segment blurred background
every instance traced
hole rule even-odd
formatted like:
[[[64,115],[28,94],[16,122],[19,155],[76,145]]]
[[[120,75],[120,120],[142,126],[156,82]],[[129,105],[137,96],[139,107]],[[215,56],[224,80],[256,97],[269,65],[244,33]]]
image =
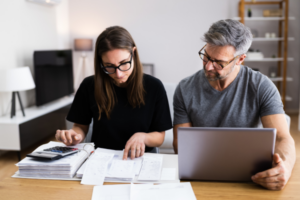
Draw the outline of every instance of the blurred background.
[[[84,52],[74,50],[74,39],[83,38],[92,39],[93,46],[98,35],[107,27],[116,25],[123,26],[132,34],[140,54],[141,61],[150,65],[153,71],[145,69],[164,82],[172,82],[177,83],[182,79],[191,75],[203,67],[197,52],[203,47],[204,43],[201,39],[212,23],[222,19],[239,17],[239,0],[154,0],[150,1],[132,0],[112,0],[108,1],[100,0],[34,0],[11,0],[0,2],[0,18],[1,30],[0,35],[1,53],[0,70],[28,65],[34,77],[33,62],[33,51],[48,50],[73,49],[73,69],[74,77],[78,76],[79,82],[86,76],[93,74],[93,61],[94,55],[93,50]],[[288,98],[285,105],[286,113],[297,113],[299,109],[299,73],[300,62],[299,58],[300,42],[300,0],[289,0],[288,15],[293,17],[288,24],[288,37],[293,37],[288,43],[288,56],[292,60],[287,62],[287,77],[286,94]],[[270,38],[274,36],[278,38],[278,20],[263,20],[259,21],[249,20],[244,23],[250,27],[257,38]],[[252,46],[252,50],[261,52],[265,58],[277,57],[278,42],[266,41],[255,41]],[[277,66],[277,62],[271,61],[249,61],[244,64],[259,71],[270,77]],[[252,18],[263,16],[263,11],[267,9],[278,9],[277,5],[245,5],[245,18],[250,14]],[[0,93],[0,115],[5,115],[9,113],[10,109],[11,93]],[[35,105],[35,91],[33,89],[20,93],[25,107]],[[80,63],[80,59],[83,55],[87,61],[84,67],[85,73],[80,73],[81,77],[77,74]]]

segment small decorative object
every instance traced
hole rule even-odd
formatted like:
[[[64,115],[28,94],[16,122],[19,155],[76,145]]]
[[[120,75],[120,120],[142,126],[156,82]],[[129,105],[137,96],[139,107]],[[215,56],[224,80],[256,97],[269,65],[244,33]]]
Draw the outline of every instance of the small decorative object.
[[[274,10],[264,10],[263,12],[263,16],[266,17],[282,17],[282,10],[281,9],[278,9]]]
[[[270,35],[271,38],[276,38],[276,33],[272,32]]]
[[[154,64],[148,63],[142,63],[143,69],[143,73],[148,74],[154,76]]]
[[[273,53],[272,58],[276,58],[276,54],[274,54]]]
[[[248,10],[248,17],[252,17],[252,12],[250,8]]]
[[[258,31],[255,29],[251,29],[251,31],[253,38],[256,37],[258,37]]]
[[[273,67],[275,66],[269,68],[269,75],[271,78],[275,78],[277,75],[277,67]]]
[[[249,49],[249,50],[246,55],[248,56],[246,57],[250,60],[256,60],[263,59],[264,57],[264,56],[260,50],[256,49],[258,50]]]
[[[271,35],[268,31],[266,34],[265,32],[265,37],[268,38],[272,37],[271,36]]]

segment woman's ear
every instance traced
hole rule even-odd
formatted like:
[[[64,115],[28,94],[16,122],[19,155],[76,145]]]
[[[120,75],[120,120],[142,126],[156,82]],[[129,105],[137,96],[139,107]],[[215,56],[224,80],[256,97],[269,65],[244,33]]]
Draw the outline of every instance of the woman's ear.
[[[132,52],[135,52],[136,48],[137,47],[133,47]]]

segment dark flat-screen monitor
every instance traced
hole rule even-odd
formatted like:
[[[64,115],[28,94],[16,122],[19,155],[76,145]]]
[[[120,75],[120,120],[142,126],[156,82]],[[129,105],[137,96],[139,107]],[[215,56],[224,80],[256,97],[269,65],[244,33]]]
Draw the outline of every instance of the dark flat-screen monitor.
[[[34,51],[34,70],[35,74],[36,94],[36,105],[40,106],[68,95],[74,93],[73,80],[72,50],[49,50],[45,51]]]

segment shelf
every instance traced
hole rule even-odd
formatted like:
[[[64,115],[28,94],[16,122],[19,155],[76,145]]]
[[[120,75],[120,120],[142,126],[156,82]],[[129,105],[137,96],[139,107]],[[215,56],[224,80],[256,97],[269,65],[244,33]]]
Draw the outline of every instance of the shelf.
[[[27,108],[25,108],[25,117],[23,117],[21,111],[16,111],[16,116],[11,119],[10,116],[10,115],[1,116],[0,119],[0,123],[5,124],[21,124],[39,117],[51,112],[57,110],[73,103],[74,95],[70,95],[57,100],[51,102],[41,106],[40,107],[34,106]]]
[[[255,37],[257,38],[253,38],[253,42],[256,41],[284,41],[284,38],[269,38],[259,37]],[[295,39],[296,38],[290,37],[289,36],[288,41],[294,41]]]
[[[238,16],[231,19],[238,20],[244,24],[249,24],[254,30],[257,25],[261,25],[267,23],[271,25],[270,23],[273,22],[272,26],[273,26],[279,23],[278,32],[275,32],[276,34],[274,38],[267,38],[262,35],[259,37],[254,37],[252,41],[256,42],[255,46],[259,42],[278,42],[278,47],[272,47],[273,51],[280,52],[277,54],[273,54],[265,55],[266,57],[261,53],[258,52],[248,53],[244,61],[246,62],[261,62],[267,64],[266,62],[269,62],[278,66],[278,70],[285,72],[287,71],[288,64],[287,61],[294,61],[294,58],[289,56],[287,51],[289,43],[296,40],[294,37],[289,37],[288,21],[297,19],[293,16],[289,16],[289,5],[288,0],[262,0],[256,1],[252,0],[239,0],[238,7]],[[257,14],[250,17],[248,17],[248,13],[249,5],[275,5],[281,10],[281,15],[277,15],[277,17],[268,17],[262,13],[257,12]],[[292,101],[291,97],[286,95],[287,93],[286,88],[286,84],[282,84],[284,79],[286,81],[293,81],[293,78],[286,76],[286,73],[281,74],[280,72],[277,77],[271,78],[269,77],[271,81],[275,82],[281,87],[277,88],[282,96],[283,107],[287,103],[285,102]],[[273,7],[271,6],[260,7],[262,9],[266,8],[273,9]],[[256,7],[255,8],[251,7],[251,9],[255,9]],[[259,36],[256,33],[255,36]]]
[[[249,1],[245,1],[244,4],[247,5],[280,5],[281,2],[279,1],[257,1],[253,2]]]
[[[270,58],[256,59],[247,59],[246,57],[245,61],[248,62],[274,62],[283,61],[283,58]],[[288,58],[288,61],[294,61],[294,58]]]
[[[292,97],[288,96],[286,96],[285,99],[285,101],[292,101]],[[283,99],[281,95],[281,101]]]
[[[287,101],[292,101],[292,97],[288,96],[286,96],[285,99]]]
[[[247,21],[277,21],[284,20],[284,17],[244,17],[244,20]],[[239,17],[235,17],[232,19],[237,20],[241,20],[241,18]],[[289,20],[295,20],[295,17],[289,17]]]
[[[281,77],[275,77],[273,78],[269,77],[271,81],[272,80],[274,82],[284,81],[283,80],[283,78]],[[289,77],[286,77],[286,81],[293,81],[293,78]]]

